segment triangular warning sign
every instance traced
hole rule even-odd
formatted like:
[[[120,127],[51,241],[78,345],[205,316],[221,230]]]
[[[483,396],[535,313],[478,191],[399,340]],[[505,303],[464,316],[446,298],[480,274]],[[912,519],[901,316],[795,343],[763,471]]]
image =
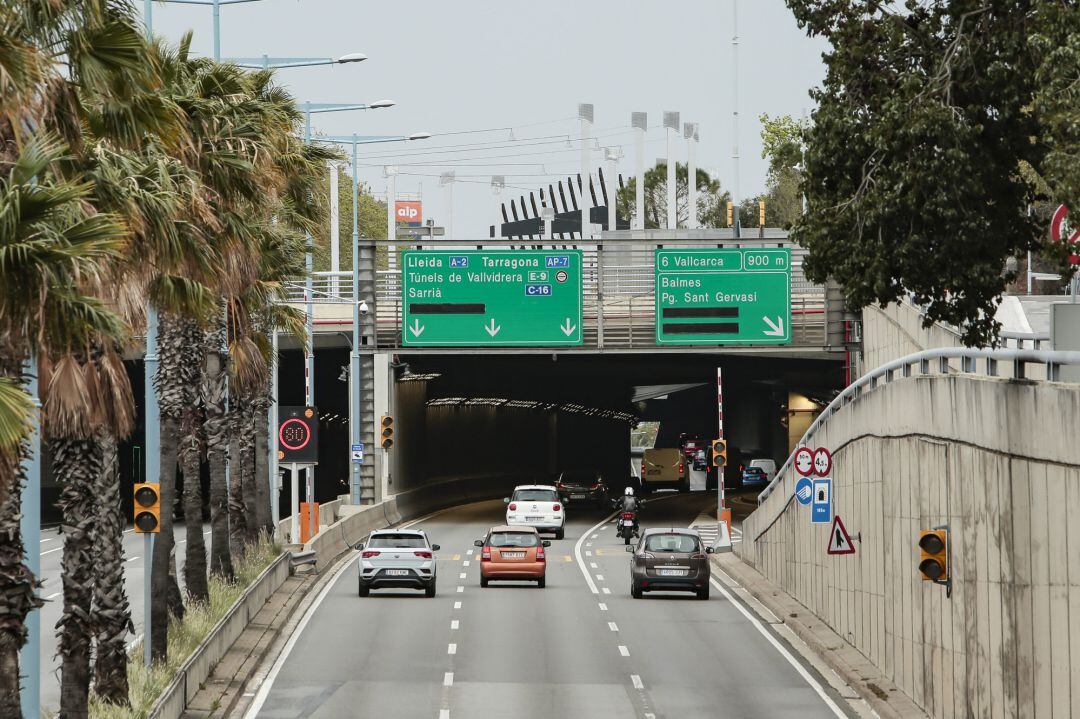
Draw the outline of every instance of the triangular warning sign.
[[[830,555],[855,554],[855,548],[850,537],[839,516],[835,516],[829,534],[829,541],[827,552]]]

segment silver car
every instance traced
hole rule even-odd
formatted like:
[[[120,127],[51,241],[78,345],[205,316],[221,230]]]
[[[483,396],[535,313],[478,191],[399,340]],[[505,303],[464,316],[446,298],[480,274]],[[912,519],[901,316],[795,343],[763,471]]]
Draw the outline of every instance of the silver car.
[[[427,597],[434,597],[436,593],[436,562],[434,553],[440,550],[439,545],[431,543],[423,530],[404,530],[388,529],[371,532],[367,541],[355,545],[361,554],[358,564],[359,574],[359,597],[369,596],[371,589],[392,588],[404,588],[423,589]]]

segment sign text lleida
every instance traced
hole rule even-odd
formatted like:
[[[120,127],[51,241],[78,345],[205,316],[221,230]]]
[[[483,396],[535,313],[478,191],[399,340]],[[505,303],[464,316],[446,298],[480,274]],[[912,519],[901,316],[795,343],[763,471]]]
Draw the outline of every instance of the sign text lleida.
[[[580,250],[527,251],[501,250],[412,250],[404,252],[402,293],[403,311],[403,346],[562,346],[582,344],[582,254]]]
[[[734,248],[730,249],[657,249],[655,256],[656,342],[661,345],[787,344],[791,342],[790,298],[791,276],[789,249]]]

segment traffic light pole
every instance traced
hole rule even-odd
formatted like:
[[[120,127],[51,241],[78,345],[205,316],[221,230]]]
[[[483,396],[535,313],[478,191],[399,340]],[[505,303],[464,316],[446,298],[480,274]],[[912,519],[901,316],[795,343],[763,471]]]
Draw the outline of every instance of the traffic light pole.
[[[717,466],[718,499],[717,518],[718,522],[728,522],[730,532],[730,525],[729,516],[726,510],[725,501],[725,465]],[[717,367],[716,373],[717,383],[718,419],[718,439],[724,439],[722,375],[721,368]]]

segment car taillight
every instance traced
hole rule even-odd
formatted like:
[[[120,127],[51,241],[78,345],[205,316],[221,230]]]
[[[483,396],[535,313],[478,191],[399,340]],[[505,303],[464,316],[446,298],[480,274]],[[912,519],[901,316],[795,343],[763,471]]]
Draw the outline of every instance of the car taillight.
[[[680,461],[678,470],[680,474],[684,473],[684,465],[682,461],[681,463]]]
[[[418,550],[414,552],[416,556],[427,559],[431,559],[433,554],[429,551],[423,550]]]
[[[561,505],[557,503],[556,502],[553,506],[553,511],[558,512],[556,511],[560,511],[561,507]]]
[[[481,554],[481,561],[491,561],[491,555],[489,546],[483,546]]]
[[[539,546],[537,550],[536,559],[539,562],[545,562],[546,558],[543,546]]]
[[[592,490],[596,490],[600,488],[600,483],[595,483],[597,484],[592,485],[590,489]]]
[[[621,517],[624,519],[632,519],[634,515],[632,514],[634,513],[624,512],[626,513],[622,513]]]
[[[740,464],[739,471],[741,472],[745,470],[745,466],[741,465]]]
[[[516,511],[516,503],[511,503],[508,505],[508,509],[512,511]]]
[[[380,551],[372,551],[368,550],[362,552],[362,558],[366,559],[380,555]]]

